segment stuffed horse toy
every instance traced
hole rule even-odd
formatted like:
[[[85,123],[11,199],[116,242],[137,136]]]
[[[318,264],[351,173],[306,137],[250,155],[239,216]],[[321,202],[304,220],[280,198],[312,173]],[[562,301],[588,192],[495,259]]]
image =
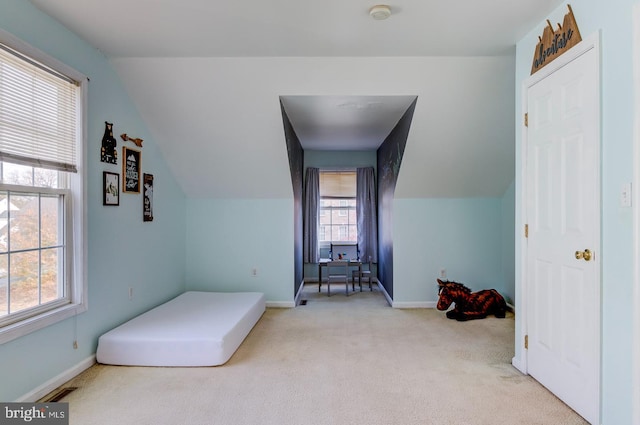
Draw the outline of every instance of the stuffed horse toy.
[[[459,321],[464,321],[484,318],[492,314],[499,318],[505,318],[507,306],[504,298],[494,289],[480,291],[472,293],[470,289],[461,283],[450,281],[444,281],[437,279],[439,287],[439,299],[437,305],[437,309],[441,311],[447,310],[452,303],[456,303],[454,309],[447,311],[446,316],[450,319],[455,319]]]

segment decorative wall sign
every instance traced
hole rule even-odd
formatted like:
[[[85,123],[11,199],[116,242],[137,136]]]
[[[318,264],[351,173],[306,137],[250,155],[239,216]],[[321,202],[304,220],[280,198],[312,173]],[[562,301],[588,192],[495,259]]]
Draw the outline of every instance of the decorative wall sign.
[[[141,152],[127,147],[123,147],[123,193],[140,193],[140,181],[141,159]]]
[[[119,206],[119,174],[104,171],[103,174],[103,205],[114,206]]]
[[[547,20],[547,25],[544,30],[535,49],[531,72],[532,75],[577,44],[582,40],[571,6],[568,5],[569,12],[564,16],[563,25],[558,24],[558,29],[554,31],[554,29],[549,20]]]
[[[133,138],[129,137],[126,133],[124,133],[119,136],[121,137],[123,141],[130,141],[140,148],[142,148],[143,139],[137,138]]]
[[[152,174],[148,174],[144,173],[143,176],[143,221],[148,222],[153,220],[153,180],[154,178]]]
[[[112,164],[117,164],[117,154],[116,147],[117,143],[115,137],[114,139],[112,129],[114,124],[105,121],[105,129],[104,134],[102,140],[100,161]]]

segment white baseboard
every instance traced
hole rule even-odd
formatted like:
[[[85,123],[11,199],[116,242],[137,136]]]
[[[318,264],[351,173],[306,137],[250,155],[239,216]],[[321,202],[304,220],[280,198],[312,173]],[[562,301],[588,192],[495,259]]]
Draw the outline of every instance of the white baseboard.
[[[511,362],[514,367],[522,373],[527,375],[527,371],[523,361],[516,357],[513,357]]]
[[[301,303],[300,302],[304,288],[305,284],[308,281],[305,279],[303,279],[300,285],[295,298],[294,301],[294,305],[297,306]]]
[[[78,375],[95,364],[96,362],[96,357],[95,354],[63,372],[26,394],[18,398],[15,402],[35,402]]]
[[[395,302],[391,303],[393,308],[403,309],[407,309],[422,308],[432,309],[436,307],[437,302],[433,301],[415,302]]]
[[[392,299],[386,290],[386,289],[379,280],[380,279],[376,278],[375,277],[376,283],[379,289],[383,294],[385,297],[388,304],[393,307],[393,301]]]
[[[266,307],[271,308],[291,308],[295,307],[295,301],[267,301],[266,303]]]

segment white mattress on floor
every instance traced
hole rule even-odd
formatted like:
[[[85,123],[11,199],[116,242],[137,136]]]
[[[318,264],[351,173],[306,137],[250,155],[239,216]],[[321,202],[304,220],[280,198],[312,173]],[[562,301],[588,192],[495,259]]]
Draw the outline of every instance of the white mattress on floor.
[[[99,338],[96,356],[98,362],[103,364],[138,366],[214,366],[226,363],[237,349],[263,314],[266,306],[264,294],[255,292],[235,293],[205,292],[189,291],[123,324],[104,334]]]

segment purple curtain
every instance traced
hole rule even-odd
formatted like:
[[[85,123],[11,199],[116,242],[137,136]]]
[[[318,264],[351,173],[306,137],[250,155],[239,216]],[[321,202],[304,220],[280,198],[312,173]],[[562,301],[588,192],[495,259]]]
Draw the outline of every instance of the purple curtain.
[[[308,167],[306,171],[304,199],[303,250],[303,261],[306,263],[315,263],[319,262],[318,236],[318,225],[320,197],[319,192],[319,168]]]
[[[374,167],[367,167],[365,168],[357,168],[356,195],[357,202],[356,208],[358,239],[358,246],[360,250],[360,259],[364,262],[368,262],[370,257],[372,262],[377,263],[378,258],[377,255],[377,215]]]

